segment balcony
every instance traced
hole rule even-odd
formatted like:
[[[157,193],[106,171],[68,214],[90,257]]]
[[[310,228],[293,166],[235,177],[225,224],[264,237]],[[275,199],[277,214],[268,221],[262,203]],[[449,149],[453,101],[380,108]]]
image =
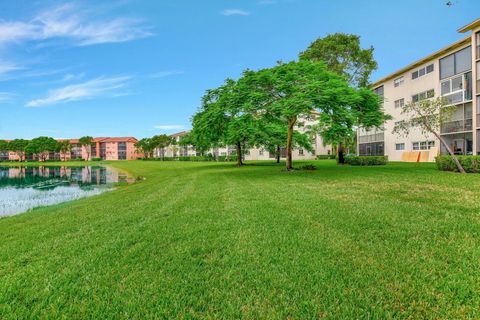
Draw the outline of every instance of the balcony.
[[[472,119],[467,119],[463,120],[459,120],[443,123],[441,126],[441,134],[446,134],[459,132],[470,131],[472,130]],[[478,125],[478,121],[477,119],[477,123]]]

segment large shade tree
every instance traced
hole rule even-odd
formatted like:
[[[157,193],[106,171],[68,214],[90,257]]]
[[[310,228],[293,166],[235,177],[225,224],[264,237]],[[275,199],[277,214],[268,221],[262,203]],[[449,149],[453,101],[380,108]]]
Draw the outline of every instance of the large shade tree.
[[[141,153],[142,153],[144,158],[150,158],[152,155],[154,151],[155,147],[154,143],[153,143],[151,138],[142,138],[142,139],[136,142],[135,144],[135,148]]]
[[[293,169],[292,160],[292,151],[294,135],[299,120],[308,116],[314,112],[320,112],[321,116],[320,122],[321,132],[333,134],[342,130],[352,130],[354,125],[373,126],[380,126],[384,121],[385,117],[383,113],[379,99],[374,93],[366,89],[354,89],[341,75],[328,71],[324,63],[305,60],[297,62],[282,63],[273,68],[260,70],[249,77],[250,93],[251,104],[257,106],[257,114],[269,114],[283,124],[287,133],[286,150],[287,156],[286,167],[287,171]]]
[[[349,83],[355,87],[367,87],[371,73],[377,69],[377,63],[373,57],[374,47],[363,49],[360,43],[360,36],[351,34],[336,33],[325,36],[324,38],[319,38],[312,42],[308,48],[300,54],[300,60],[319,61],[323,61],[327,66],[328,70],[338,74],[345,78]]]
[[[9,151],[10,150],[9,147],[9,142],[5,140],[0,140],[0,153],[7,153],[7,156]]]
[[[150,137],[150,142],[154,150],[156,149],[159,150],[161,158],[164,159],[165,155],[165,148],[166,148],[172,144],[173,138],[165,134],[159,134],[161,135],[156,135],[151,138]]]
[[[53,139],[54,138],[42,136],[37,138],[32,139],[28,144],[26,148],[26,152],[32,154],[41,161],[45,161],[48,157],[51,152],[58,152],[58,144],[57,140]]]
[[[15,139],[9,142],[9,150],[15,153],[17,156],[20,162],[25,160],[26,149],[28,145],[29,141],[24,139]]]
[[[323,61],[326,65],[328,70],[333,72],[341,76],[345,79],[353,86],[359,88],[363,88],[368,86],[370,77],[372,72],[377,69],[377,63],[373,56],[374,47],[366,48],[361,48],[360,38],[358,35],[339,33],[335,33],[322,38],[315,39],[304,52],[300,53],[300,60],[319,61]],[[356,140],[356,130],[349,125],[345,125],[345,121],[350,121],[349,117],[344,118],[342,114],[338,116],[323,118],[328,123],[321,124],[330,126],[330,130],[327,132],[320,130],[324,143],[333,145],[337,150],[341,150],[346,146],[352,146]]]
[[[202,150],[206,150],[220,146],[235,146],[237,157],[237,166],[243,165],[242,157],[244,148],[253,144],[255,135],[255,124],[256,115],[255,110],[249,102],[248,97],[248,91],[250,88],[243,82],[227,79],[223,85],[215,89],[208,90],[202,99],[202,105],[198,113],[195,114],[192,120],[193,128],[191,137],[194,142],[195,146]]]

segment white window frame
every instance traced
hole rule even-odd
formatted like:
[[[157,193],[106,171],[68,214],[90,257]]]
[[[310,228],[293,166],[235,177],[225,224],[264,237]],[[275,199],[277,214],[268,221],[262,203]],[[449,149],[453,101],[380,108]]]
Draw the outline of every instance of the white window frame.
[[[395,146],[395,150],[398,151],[404,151],[405,149],[405,143],[396,143]],[[402,146],[401,147],[401,148],[398,147]]]
[[[428,140],[424,141],[420,141],[414,142],[412,144],[412,150],[417,151],[424,151],[429,150],[434,147],[435,147],[435,141],[433,140]]]
[[[404,84],[404,76],[402,76],[394,80],[394,87],[398,87]]]
[[[404,98],[400,98],[402,99],[398,99],[394,101],[394,107],[397,108],[401,108],[403,107],[405,103],[403,102],[405,101]]]

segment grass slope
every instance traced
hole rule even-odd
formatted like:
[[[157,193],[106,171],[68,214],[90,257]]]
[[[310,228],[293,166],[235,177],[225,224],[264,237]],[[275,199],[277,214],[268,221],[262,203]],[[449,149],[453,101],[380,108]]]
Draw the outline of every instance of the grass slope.
[[[280,166],[263,162],[237,169],[231,164],[172,162],[117,162],[113,165],[148,179],[99,196],[35,210],[18,216],[0,219],[0,319],[36,318],[241,318],[366,318],[479,318],[480,312],[480,180],[478,175],[463,175],[437,171],[432,164],[390,164],[384,167],[340,167],[329,161],[316,161],[317,171],[282,172]]]

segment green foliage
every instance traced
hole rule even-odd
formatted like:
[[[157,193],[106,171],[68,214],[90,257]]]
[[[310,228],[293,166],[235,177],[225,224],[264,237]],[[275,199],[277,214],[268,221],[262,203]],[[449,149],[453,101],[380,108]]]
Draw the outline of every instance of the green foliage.
[[[43,161],[47,160],[48,154],[51,152],[59,152],[59,147],[58,143],[54,138],[48,137],[43,136],[41,137],[35,138],[30,141],[29,142],[25,149],[25,153],[30,153],[36,155],[39,159],[39,160]]]
[[[92,156],[91,161],[102,161],[102,158],[100,157],[93,157]]]
[[[316,158],[316,160],[331,160],[336,158],[336,156],[334,155],[317,155]]]
[[[8,152],[10,150],[9,147],[9,142],[5,140],[0,140],[0,152]]]
[[[71,151],[72,146],[69,140],[62,140],[58,142],[58,150],[59,150],[61,154],[64,158],[65,159],[66,154]]]
[[[325,36],[324,38],[319,38],[310,44],[306,51],[300,54],[300,60],[321,61],[325,62],[329,70],[342,76],[355,87],[367,87],[371,73],[377,69],[377,63],[373,56],[373,47],[366,49],[362,49],[360,45],[360,36],[350,34],[336,33]]]
[[[475,156],[457,156],[457,158],[464,170],[469,173],[480,173],[480,156]],[[436,163],[439,170],[446,171],[450,171],[459,172],[459,169],[452,156],[446,155],[436,156]]]
[[[388,162],[388,157],[386,156],[358,156],[348,155],[346,156],[345,157],[345,163],[348,164],[355,166],[367,166],[386,165]]]
[[[24,159],[26,151],[29,141],[24,139],[17,139],[10,141],[8,146],[9,150],[16,153],[19,159],[19,161],[22,161]]]
[[[93,137],[89,136],[84,136],[79,139],[79,141],[80,145],[84,147],[86,147],[85,148],[87,155],[87,160],[89,160],[91,156],[91,147],[94,142]]]

